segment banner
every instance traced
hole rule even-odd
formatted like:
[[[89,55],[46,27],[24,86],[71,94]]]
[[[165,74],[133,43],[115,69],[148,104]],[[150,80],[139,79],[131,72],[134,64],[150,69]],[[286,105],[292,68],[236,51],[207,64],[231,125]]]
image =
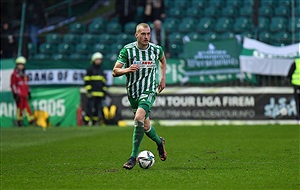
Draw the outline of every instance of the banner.
[[[299,51],[300,43],[295,44],[283,47],[279,47],[273,46],[260,42],[256,40],[245,37],[244,39],[243,48],[242,52],[240,56],[240,67],[242,72],[246,72],[256,74],[266,75],[281,76],[287,76],[289,69],[295,58],[300,56]]]
[[[50,117],[50,121],[53,126],[60,126],[64,127],[69,126],[76,126],[76,111],[80,104],[80,97],[79,88],[74,88],[71,87],[67,88],[32,88],[31,91],[32,98],[30,102],[31,111],[40,110],[47,111]],[[14,121],[16,117],[16,106],[12,96],[11,92],[1,92],[0,113],[1,123],[1,127],[10,127],[14,125]]]
[[[80,85],[80,86],[84,85],[83,77],[84,77],[86,73],[86,69],[91,66],[89,60],[28,60],[26,66],[26,72],[28,75],[28,81],[29,85]],[[112,75],[112,69],[114,65],[112,65],[111,61],[104,59],[102,66],[106,75],[107,81],[107,85],[112,85],[113,80]]]
[[[0,83],[0,91],[10,91],[10,78],[14,68],[15,68],[15,63],[13,59],[0,59],[1,65],[0,63],[1,68]]]
[[[258,93],[257,92],[253,93],[248,90],[244,90],[243,92],[228,93],[230,92],[218,94],[217,92],[203,93],[183,93],[171,93],[159,94],[156,99],[155,103],[150,114],[151,119],[168,120],[268,120],[272,119],[289,120],[295,120],[297,113],[295,100],[292,93]],[[124,119],[133,119],[133,114],[126,94],[113,94],[113,101],[121,110],[121,117]],[[188,92],[197,92],[190,89]]]
[[[192,41],[185,44],[184,49],[184,57],[186,60],[185,71],[186,77],[193,77],[193,82],[198,76],[198,82],[217,82],[229,80],[235,80],[240,72],[239,65],[239,54],[241,50],[240,46],[235,38],[230,40],[209,42],[199,41]],[[203,78],[199,78],[200,76]]]

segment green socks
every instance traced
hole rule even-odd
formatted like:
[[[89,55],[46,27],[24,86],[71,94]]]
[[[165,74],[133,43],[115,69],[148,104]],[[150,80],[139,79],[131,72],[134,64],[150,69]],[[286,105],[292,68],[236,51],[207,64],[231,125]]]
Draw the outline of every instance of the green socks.
[[[154,127],[152,126],[149,127],[151,128],[147,131],[145,131],[146,135],[151,139],[156,142],[157,146],[159,144],[161,144],[161,140],[159,136],[158,136]]]
[[[140,121],[135,121],[134,124],[134,129],[132,143],[132,150],[131,157],[137,158],[139,151],[140,145],[142,141],[144,134],[144,123]]]
[[[140,145],[142,141],[144,134],[144,133],[158,145],[159,144],[161,144],[161,140],[159,136],[158,136],[154,127],[152,126],[149,127],[151,128],[147,131],[144,131],[144,123],[140,121],[135,121],[134,124],[134,129],[132,143],[132,150],[131,157],[137,158],[139,151]]]

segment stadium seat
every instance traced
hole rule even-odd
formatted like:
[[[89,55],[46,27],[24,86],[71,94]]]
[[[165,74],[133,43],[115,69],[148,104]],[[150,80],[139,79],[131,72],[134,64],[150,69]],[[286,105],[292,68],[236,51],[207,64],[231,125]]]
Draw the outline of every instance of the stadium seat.
[[[173,7],[169,9],[169,14],[167,15],[171,18],[180,18],[178,19],[183,18],[185,17],[185,11],[182,9],[175,7]]]
[[[196,24],[196,19],[187,17],[188,18],[183,18],[181,22],[178,27],[178,31],[183,34],[186,34],[193,31],[194,30],[195,22]]]
[[[136,40],[135,36],[133,35],[134,34],[130,35],[124,33],[122,33],[116,36],[116,42],[120,44],[124,44],[123,45],[127,44]]]
[[[32,43],[28,43],[27,47],[28,49],[29,55],[32,56],[37,53],[37,47],[35,47]]]
[[[202,35],[196,32],[192,32],[188,34],[189,39],[191,40],[195,40],[196,41],[200,39],[200,37],[198,36]]]
[[[263,6],[259,8],[259,16],[270,17],[272,17],[273,13],[273,9],[271,7],[267,6]]]
[[[178,57],[178,56],[182,51],[182,46],[181,44],[177,44],[177,43],[172,42],[170,43],[169,44],[169,48],[170,56],[173,57]]]
[[[275,32],[285,30],[287,25],[287,19],[283,17],[273,17],[271,20],[270,26],[269,29],[271,32]]]
[[[217,39],[225,40],[230,39],[231,39],[235,38],[235,34],[232,32],[225,32],[223,33],[217,34]]]
[[[291,13],[291,9],[286,6],[278,6],[275,8],[274,15],[275,16],[281,16],[288,17]]]
[[[63,54],[59,53],[57,54],[53,54],[51,57],[52,59],[57,60],[66,59],[70,57],[66,54]]]
[[[260,2],[260,6],[266,6],[275,7],[276,5],[277,0],[261,0],[263,1],[258,1]]]
[[[179,22],[179,19],[167,17],[164,21],[163,24],[164,29],[166,33],[171,33],[175,31],[177,31],[178,26]]]
[[[203,33],[208,32],[213,30],[216,22],[216,20],[212,18],[208,17],[203,17],[205,18],[201,18],[199,24],[198,22],[196,28],[197,32]]]
[[[227,0],[227,1],[226,5],[229,6],[235,7],[238,8],[241,6],[242,2],[241,0]]]
[[[209,6],[219,8],[224,6],[226,1],[222,0],[212,0],[210,1],[209,2]]]
[[[84,43],[79,43],[78,45],[77,43],[75,50],[76,48],[76,52],[82,54],[86,54],[90,53],[92,49],[88,44]]]
[[[278,6],[285,6],[290,7],[291,5],[291,0],[278,0],[277,3]]]
[[[81,43],[83,43],[92,44],[96,42],[98,36],[96,35],[91,34],[87,33],[82,35],[81,36]]]
[[[110,53],[111,51],[111,45],[109,44],[96,44],[93,46],[93,50],[96,52],[100,52],[105,55],[106,54]]]
[[[51,56],[47,54],[37,53],[39,54],[34,54],[33,57],[33,59],[49,59],[50,57]]]
[[[241,33],[245,31],[251,30],[253,27],[253,25],[252,20],[246,17],[240,17],[236,19],[233,26],[233,29],[235,33]]]
[[[94,22],[93,22],[89,24],[88,27],[88,32],[94,34],[101,34],[103,31],[104,33],[105,25],[100,23]]]
[[[69,31],[72,33],[81,34],[85,33],[85,26],[82,24],[77,22],[72,24],[71,24],[69,28]]]
[[[40,45],[39,48],[39,53],[44,54],[51,54],[55,52],[56,50],[56,46],[52,44],[48,43],[44,43]]]
[[[293,30],[297,33],[299,34],[300,30],[300,17],[296,17],[295,19],[289,18],[288,29],[289,32],[293,32]]]
[[[215,31],[218,32],[225,32],[231,30],[232,26],[232,19],[225,17],[220,17],[217,21],[215,28]]]
[[[207,41],[213,41],[217,39],[217,34],[214,32],[207,32],[209,33],[205,33],[205,34],[200,36],[201,39]]]
[[[185,9],[190,6],[190,1],[176,0],[174,0],[172,4],[172,7],[180,8],[181,9]]]
[[[267,30],[268,30],[270,21],[269,20],[268,18],[264,17],[259,17],[258,20],[258,29],[262,31]]]
[[[111,52],[114,53],[119,54],[120,50],[123,48],[124,44],[115,43],[111,45]]]
[[[169,43],[170,42],[181,44],[182,42],[183,35],[177,32],[174,32],[170,34],[168,38],[169,39]]]
[[[46,42],[52,44],[56,44],[61,43],[61,36],[59,34],[55,33],[50,33],[52,34],[47,34],[46,37]]]
[[[107,33],[112,34],[117,34],[121,33],[122,29],[121,26],[118,22],[111,22],[107,24],[106,29]]]
[[[99,36],[99,42],[101,42],[105,44],[112,44],[116,39],[115,35],[110,34],[106,33],[102,34]]]
[[[280,31],[280,32],[273,34],[270,35],[270,39],[273,41],[282,43],[286,45],[290,44],[291,42],[291,38],[290,33],[284,31]]]
[[[244,7],[253,7],[254,3],[255,0],[243,0],[243,3],[242,3]]]
[[[126,23],[124,27],[124,32],[128,34],[134,34],[135,32],[136,27],[137,23],[133,22],[128,22],[130,23]]]
[[[204,9],[204,16],[207,17],[213,17],[218,18],[219,16],[219,12],[216,7],[208,7]]]
[[[258,38],[259,36],[259,41],[267,43],[270,43],[270,33],[266,31],[263,31],[259,33]]]
[[[73,44],[78,43],[79,39],[79,35],[75,34],[67,33],[69,34],[65,34],[63,37],[63,42],[66,43]]]
[[[58,45],[58,52],[62,54],[66,54],[71,53],[74,51],[74,46],[70,44],[66,43],[62,43]]]
[[[203,12],[197,7],[189,7],[186,11],[186,15],[187,17],[191,17],[199,19],[202,15]]]
[[[69,58],[72,59],[85,59],[89,60],[89,56],[88,58],[85,54],[77,53],[73,53],[69,55]]]
[[[205,8],[208,4],[209,3],[205,0],[192,0],[191,5],[191,7],[194,7],[200,9]]]
[[[231,6],[227,6],[226,8],[225,6],[222,10],[222,16],[225,17],[236,17],[237,16],[237,12],[235,7]]]
[[[107,22],[107,20],[103,17],[96,17],[98,18],[94,18],[92,21],[92,23],[97,23],[101,25],[105,25]]]
[[[244,7],[239,8],[239,14],[240,16],[244,16],[251,17],[253,14],[253,7],[246,6],[242,6]]]
[[[251,39],[256,39],[256,37],[254,33],[249,31],[246,31],[240,34],[244,37],[253,38]]]

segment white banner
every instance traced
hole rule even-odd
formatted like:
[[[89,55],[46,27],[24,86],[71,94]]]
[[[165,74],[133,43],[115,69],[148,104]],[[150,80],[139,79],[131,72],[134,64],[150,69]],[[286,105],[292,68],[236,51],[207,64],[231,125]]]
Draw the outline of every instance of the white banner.
[[[28,75],[28,81],[29,85],[45,85],[60,84],[60,85],[64,84],[69,85],[83,85],[84,83],[83,78],[86,74],[86,70],[82,69],[48,69],[46,70],[26,70],[26,74]],[[112,77],[108,77],[111,76],[111,71],[104,71],[107,77],[107,85],[111,85],[112,83]]]
[[[240,56],[240,68],[242,72],[257,74],[266,75],[283,76],[287,76],[289,70],[291,65],[296,57],[299,56],[299,51],[300,43],[287,46],[283,47],[277,47],[266,44],[253,39],[245,38],[244,41],[242,54]]]

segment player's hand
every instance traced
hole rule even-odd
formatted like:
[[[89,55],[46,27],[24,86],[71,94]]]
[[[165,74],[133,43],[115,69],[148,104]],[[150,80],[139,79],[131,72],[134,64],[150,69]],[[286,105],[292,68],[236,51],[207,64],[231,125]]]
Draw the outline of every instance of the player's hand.
[[[162,78],[158,86],[157,92],[159,93],[163,91],[166,86],[166,82],[165,78]]]
[[[135,72],[140,69],[139,65],[137,64],[133,64],[128,68],[129,72]]]

